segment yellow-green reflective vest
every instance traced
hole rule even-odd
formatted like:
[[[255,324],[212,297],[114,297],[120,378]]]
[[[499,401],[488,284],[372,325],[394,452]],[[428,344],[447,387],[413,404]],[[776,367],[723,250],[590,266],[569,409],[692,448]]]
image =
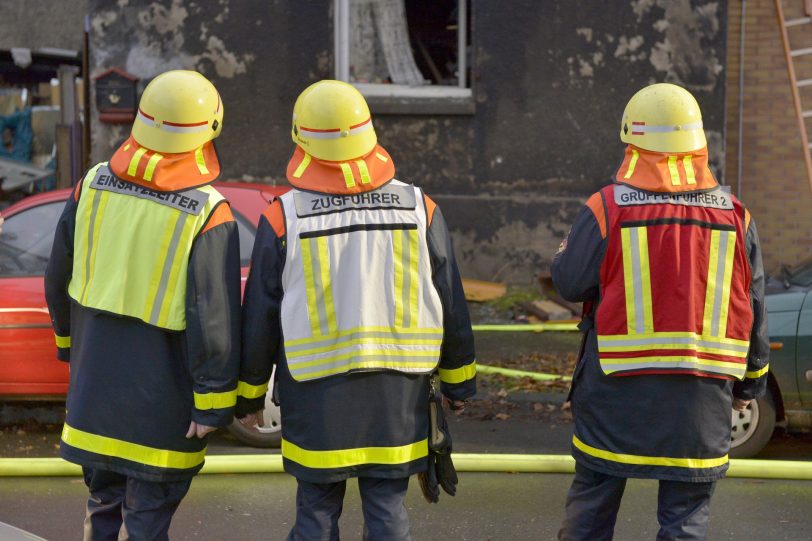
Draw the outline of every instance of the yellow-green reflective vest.
[[[434,371],[439,361],[443,337],[443,314],[441,300],[432,279],[432,270],[427,241],[427,215],[421,189],[393,180],[388,184],[373,191],[355,194],[335,195],[293,190],[280,197],[285,213],[287,237],[286,259],[282,278],[284,293],[281,309],[281,318],[287,367],[295,381],[305,381],[357,371],[391,370],[411,374],[424,374]]]
[[[224,197],[211,186],[176,192],[155,191],[117,178],[104,162],[90,170],[84,179],[76,216],[73,272],[68,291],[69,295],[82,306],[139,319],[157,327],[178,331],[186,328],[185,303],[187,268],[193,242],[214,208]]]

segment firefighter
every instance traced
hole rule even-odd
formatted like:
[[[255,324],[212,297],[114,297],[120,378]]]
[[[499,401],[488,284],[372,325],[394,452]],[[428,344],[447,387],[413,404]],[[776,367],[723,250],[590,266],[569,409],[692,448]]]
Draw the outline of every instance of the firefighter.
[[[223,106],[216,88],[201,74],[191,71],[169,71],[154,78],[144,90],[131,134],[110,159],[91,168],[76,187],[59,220],[45,279],[47,300],[56,337],[59,359],[70,362],[70,384],[59,454],[66,460],[81,465],[89,491],[84,540],[131,539],[166,539],[171,518],[203,463],[208,433],[231,422],[236,398],[239,358],[240,267],[238,232],[227,201],[210,184],[220,175],[220,165],[213,141],[222,130]]]
[[[620,137],[627,145],[624,159],[612,183],[590,197],[554,259],[551,272],[558,291],[569,301],[584,301],[582,353],[575,370],[570,397],[575,424],[571,450],[576,461],[575,478],[567,496],[566,516],[558,537],[563,540],[610,540],[627,477],[659,479],[658,518],[660,529],[657,539],[706,539],[710,499],[717,481],[728,469],[732,408],[741,409],[766,390],[769,348],[764,297],[764,272],[755,221],[728,189],[719,185],[708,167],[708,151],[699,106],[690,92],[673,84],[653,84],[633,95],[622,116]]]
[[[237,415],[246,426],[261,424],[261,412],[273,367],[282,417],[282,453],[285,470],[298,479],[296,519],[289,540],[338,539],[338,524],[347,478],[358,477],[365,523],[365,539],[392,541],[410,539],[408,517],[403,503],[410,475],[426,471],[433,457],[429,451],[429,405],[432,373],[439,367],[440,390],[456,409],[475,393],[475,368],[472,330],[448,231],[439,207],[419,188],[395,179],[393,158],[379,145],[365,98],[350,84],[327,80],[315,83],[302,92],[294,105],[292,137],[297,146],[287,168],[287,178],[294,188],[269,206],[260,219],[243,306],[243,356]]]

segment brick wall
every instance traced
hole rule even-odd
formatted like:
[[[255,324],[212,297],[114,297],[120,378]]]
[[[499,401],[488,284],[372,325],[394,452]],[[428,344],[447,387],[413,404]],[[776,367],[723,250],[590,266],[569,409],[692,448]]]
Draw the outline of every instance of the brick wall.
[[[747,0],[745,30],[743,116],[743,145],[740,187],[737,149],[739,138],[739,55],[742,0],[729,2],[728,29],[728,51],[726,139],[726,181],[749,208],[757,224],[764,252],[765,266],[768,272],[776,273],[781,263],[794,264],[812,254],[812,193],[806,173],[799,129],[797,124],[778,23],[773,0]],[[793,30],[790,37],[793,48],[812,46],[812,25],[804,25]],[[782,0],[787,19],[802,16],[802,0]],[[812,78],[812,62],[805,60],[808,64],[800,66],[799,78]],[[805,109],[812,109],[812,92],[803,101]]]

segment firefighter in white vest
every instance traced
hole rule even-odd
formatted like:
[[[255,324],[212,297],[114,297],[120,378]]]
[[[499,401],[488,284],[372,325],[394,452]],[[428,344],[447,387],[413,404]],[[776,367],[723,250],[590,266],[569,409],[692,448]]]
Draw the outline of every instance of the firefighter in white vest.
[[[472,330],[447,228],[439,208],[420,188],[395,179],[393,159],[378,143],[367,104],[355,87],[339,81],[321,81],[305,89],[294,105],[292,137],[297,146],[288,166],[287,178],[295,188],[272,203],[260,219],[243,306],[243,356],[237,414],[248,427],[256,425],[274,365],[282,419],[282,452],[285,470],[298,479],[296,519],[289,540],[337,539],[346,479],[358,477],[365,522],[365,539],[394,541],[410,539],[409,524],[403,501],[411,474],[423,474],[421,485],[435,501],[437,479],[449,493],[454,492],[454,475],[436,455],[430,433],[429,404],[432,393],[432,374],[439,371],[439,389],[455,409],[463,406],[464,400],[475,394],[475,366]]]
[[[227,201],[210,184],[220,175],[220,166],[213,142],[222,129],[223,106],[216,88],[200,73],[189,71],[169,71],[154,78],[144,91],[130,137],[117,149],[110,160],[92,167],[74,190],[59,221],[45,278],[46,295],[56,336],[59,359],[70,362],[70,385],[67,400],[67,415],[59,452],[65,460],[81,465],[89,492],[84,537],[86,541],[117,539],[166,540],[171,518],[203,463],[208,432],[229,424],[234,414],[239,366],[240,266],[238,232]]]

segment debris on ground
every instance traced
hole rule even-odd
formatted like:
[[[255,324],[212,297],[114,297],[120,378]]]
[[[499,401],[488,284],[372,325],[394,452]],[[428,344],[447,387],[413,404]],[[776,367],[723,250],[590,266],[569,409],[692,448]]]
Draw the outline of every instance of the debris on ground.
[[[532,316],[543,322],[554,320],[561,321],[568,321],[573,319],[574,315],[570,310],[556,303],[549,300],[536,300],[531,302],[527,301],[518,302],[518,306]]]
[[[540,381],[526,377],[518,378],[495,374],[480,374],[477,376],[478,392],[477,398],[471,401],[463,414],[466,418],[480,420],[535,419],[546,422],[570,423],[572,418],[568,403],[564,401],[569,388],[569,382],[560,380]],[[577,359],[577,352],[573,350],[568,352],[552,353],[531,353],[489,361],[489,365],[519,370],[563,375],[572,375]]]
[[[494,300],[503,297],[507,292],[507,285],[503,283],[491,282],[473,279],[463,279],[462,282],[466,300],[470,302],[482,302]]]
[[[5,425],[0,431],[0,457],[24,457],[53,456],[52,449],[55,445],[58,449],[58,439],[62,429],[62,425],[49,423],[41,423],[34,419],[28,419],[20,423]]]

